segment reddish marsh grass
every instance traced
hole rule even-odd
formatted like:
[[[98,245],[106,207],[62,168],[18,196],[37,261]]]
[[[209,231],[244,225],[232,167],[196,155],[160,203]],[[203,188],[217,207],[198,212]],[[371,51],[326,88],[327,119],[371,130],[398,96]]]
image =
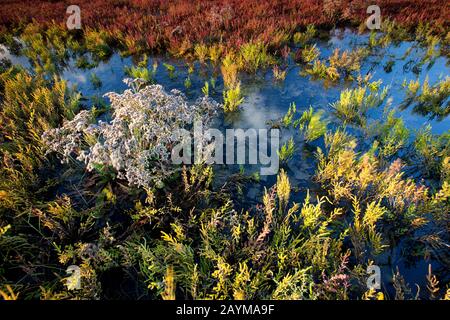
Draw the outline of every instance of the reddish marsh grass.
[[[268,45],[270,49],[280,49],[289,38],[293,31],[300,29],[311,23],[321,27],[330,27],[337,24],[347,24],[360,25],[368,16],[366,9],[368,4],[362,0],[325,1],[319,0],[261,0],[256,2],[248,0],[227,0],[223,1],[181,0],[170,1],[158,0],[79,0],[83,28],[102,29],[110,33],[132,52],[141,49],[156,51],[184,52],[192,48],[195,43],[223,42],[227,47],[234,47],[253,40],[261,41]],[[66,17],[66,9],[73,1],[2,0],[0,14],[0,30],[15,27],[19,27],[32,22],[44,27],[55,22],[64,26]],[[383,19],[389,18],[407,27],[415,26],[420,21],[430,21],[434,27],[447,29],[450,16],[449,7],[446,0],[431,0],[419,1],[397,0],[393,1],[381,0],[374,2],[380,5]]]

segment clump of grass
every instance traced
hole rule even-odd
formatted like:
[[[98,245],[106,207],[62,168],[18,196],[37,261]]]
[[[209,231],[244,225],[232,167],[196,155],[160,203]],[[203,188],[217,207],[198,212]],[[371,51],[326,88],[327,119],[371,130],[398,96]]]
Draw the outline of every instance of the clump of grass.
[[[368,47],[372,49],[376,47],[378,45],[378,41],[377,37],[378,33],[376,31],[372,30],[370,33],[368,43]],[[363,27],[366,28],[366,26]]]
[[[361,66],[361,60],[368,55],[369,51],[365,49],[359,48],[350,52],[346,51],[340,52],[339,48],[336,48],[333,52],[333,54],[329,57],[329,61],[330,67],[334,67],[339,73],[339,74],[343,75],[343,78],[352,79],[352,74],[359,71]]]
[[[175,292],[174,273],[173,268],[170,264],[167,268],[166,274],[164,280],[165,289],[161,296],[163,300],[175,300]]]
[[[184,85],[186,89],[190,89],[192,85],[192,82],[189,76],[185,79],[184,84]]]
[[[439,50],[440,39],[438,36],[434,35],[428,35],[426,39],[426,43],[427,47],[426,49],[425,56],[422,58],[421,63],[424,63],[431,62],[440,55],[440,48]]]
[[[450,159],[450,133],[448,132],[441,135],[433,135],[431,131],[431,127],[428,125],[417,132],[413,145],[417,158],[417,164],[425,175],[442,180],[441,182],[447,181],[450,176],[450,168],[448,164]]]
[[[317,31],[315,26],[313,25],[308,25],[305,31],[303,32],[298,32],[294,33],[293,38],[294,43],[298,45],[304,46],[305,45],[313,39],[316,35]]]
[[[382,22],[381,29],[383,32],[382,36],[378,39],[377,44],[383,47],[387,47],[392,43],[397,44],[401,41],[407,40],[411,38],[408,32],[408,30],[401,26],[402,25],[394,21],[389,19],[384,19]]]
[[[426,40],[428,36],[432,35],[433,31],[429,23],[427,22],[419,21],[419,22],[415,30],[415,40],[419,42],[427,41]]]
[[[405,80],[402,86],[406,88],[406,100],[402,106],[402,108],[406,108],[413,103],[413,110],[418,113],[424,115],[428,115],[432,117],[437,117],[441,119],[450,114],[450,102],[449,98],[450,94],[450,77],[447,77],[431,87],[427,77],[421,87],[418,80],[411,80],[408,84]]]
[[[395,117],[395,110],[391,110],[388,114],[385,121],[381,124],[376,124],[377,128],[377,135],[380,139],[376,141],[379,142],[380,156],[385,157],[392,157],[407,144],[409,136],[409,130],[405,126],[403,121],[401,118]]]
[[[384,249],[388,247],[387,245],[383,244],[382,234],[377,231],[377,222],[386,214],[387,210],[385,207],[381,206],[379,202],[373,201],[368,203],[363,214],[358,198],[353,196],[352,200],[354,219],[354,223],[350,229],[350,237],[355,247],[358,248],[363,246],[367,248],[368,247],[374,255],[380,254]],[[362,254],[362,252],[356,252],[357,256]]]
[[[411,80],[408,82],[407,83],[405,79],[402,85],[402,86],[407,89],[407,91],[406,93],[409,98],[414,98],[417,94],[420,88],[420,84],[419,80]]]
[[[21,38],[25,44],[21,51],[21,53],[30,59],[36,73],[49,75],[50,77],[59,73],[64,66],[65,62],[69,55],[69,49],[65,43],[70,38],[66,31],[59,32],[57,26],[53,25],[45,32],[39,32],[38,27],[32,24],[28,24],[21,35]]]
[[[298,119],[294,120],[297,113],[296,107],[296,103],[291,103],[287,112],[281,120],[281,124],[288,129],[291,125],[295,128],[298,128],[303,137],[306,142],[311,142],[321,137],[326,131],[328,122],[322,119],[323,111],[321,110],[315,112],[312,107],[304,111]]]
[[[278,66],[274,66],[272,70],[273,72],[273,76],[276,81],[282,81],[286,78],[287,72],[287,71],[282,69]]]
[[[260,68],[264,68],[271,64],[273,60],[267,50],[267,46],[261,42],[250,42],[243,44],[240,48],[239,52],[240,64],[240,68],[247,71],[251,73],[256,73]]]
[[[113,52],[110,45],[111,39],[110,35],[106,31],[100,30],[102,31],[86,30],[84,36],[85,44],[88,51],[95,57],[100,60],[104,60],[110,57]]]
[[[415,204],[424,199],[423,187],[416,185],[412,179],[404,179],[401,172],[403,165],[399,159],[384,168],[385,162],[380,162],[371,151],[360,156],[355,150],[357,144],[356,139],[341,129],[333,133],[326,133],[325,138],[326,154],[319,148],[317,153],[319,162],[317,173],[317,179],[327,188],[329,188],[329,195],[336,200],[344,198],[352,201],[352,195],[357,196],[360,201],[377,201],[388,200],[391,209],[403,212],[411,205]]]
[[[209,83],[207,80],[202,88],[202,92],[204,96],[208,97],[209,95]]]
[[[222,61],[221,70],[222,75],[225,87],[230,88],[235,87],[238,81],[238,75],[239,67],[237,63],[236,62],[236,56],[233,52],[229,52]]]
[[[168,73],[170,79],[175,78],[175,70],[176,72],[175,66],[174,66],[171,64],[165,62],[164,64],[163,62],[163,65]]]
[[[280,210],[281,214],[285,209],[288,204],[290,199],[291,189],[291,185],[288,176],[283,168],[281,170],[277,177],[277,182],[276,186],[277,192],[277,196],[279,200],[280,204]]]
[[[224,102],[224,111],[227,112],[233,112],[237,111],[239,107],[242,103],[244,101],[244,97],[242,95],[240,82],[239,82],[232,88],[231,88],[224,90],[223,94]]]
[[[297,112],[295,103],[291,103],[289,106],[288,110],[284,117],[283,116],[281,123],[282,121],[283,126],[287,128],[288,127],[292,124],[293,124],[293,120],[296,113]]]
[[[216,44],[213,44],[213,45],[209,47],[209,58],[212,63],[215,64],[219,62],[222,55],[224,51],[224,48],[222,44],[220,43]]]
[[[296,60],[308,64],[305,70],[306,73],[318,78],[331,80],[332,82],[342,78],[349,80],[353,80],[360,69],[361,61],[367,56],[369,52],[367,49],[359,48],[350,52],[348,51],[340,52],[339,48],[336,48],[328,59],[328,63],[319,59],[320,52],[315,45],[312,46],[308,46],[303,49],[299,49]]]
[[[208,48],[206,44],[200,43],[201,44],[196,44],[194,47],[194,53],[196,58],[202,63],[204,63],[208,57]]]
[[[152,70],[151,70],[146,67],[135,66],[125,67],[125,74],[133,78],[142,80],[146,83],[151,84],[155,83],[155,77],[157,70],[157,63],[153,64]]]
[[[47,80],[40,78],[35,78],[27,72],[23,70],[10,69],[9,71],[1,75],[0,79],[4,91],[3,95],[1,116],[4,135],[9,137],[8,139],[18,144],[33,141],[38,144],[42,131],[59,124],[63,118],[71,119],[78,108],[79,95],[71,95],[66,82],[55,77],[52,81],[47,82]]]
[[[148,56],[145,52],[142,56],[142,58],[137,64],[138,67],[145,68],[148,66]],[[155,59],[154,64],[156,64],[157,63]]]
[[[293,137],[291,137],[287,142],[283,144],[279,150],[277,152],[279,159],[279,161],[283,164],[287,163],[294,155],[295,150],[295,146]]]
[[[309,74],[316,78],[327,79],[334,81],[339,80],[340,76],[336,68],[330,66],[329,68],[326,64],[326,63],[320,60],[314,60],[314,62],[311,67],[309,67],[305,70],[307,74]]]
[[[306,46],[298,51],[296,59],[296,61],[302,62],[307,64],[312,62],[316,60],[320,55],[320,51],[316,46],[315,44],[311,46]]]
[[[324,135],[327,129],[327,121],[321,119],[323,115],[323,111],[321,110],[315,112],[311,106],[309,109],[303,112],[301,117],[296,122],[295,126],[298,126],[300,131],[301,131],[306,142],[311,142],[319,138]]]
[[[345,123],[350,123],[362,126],[366,123],[366,114],[369,109],[377,107],[381,105],[387,97],[388,90],[387,86],[380,92],[381,81],[369,83],[367,86],[359,87],[352,89],[346,89],[341,92],[339,100],[331,104],[331,106],[334,110],[337,117]]]

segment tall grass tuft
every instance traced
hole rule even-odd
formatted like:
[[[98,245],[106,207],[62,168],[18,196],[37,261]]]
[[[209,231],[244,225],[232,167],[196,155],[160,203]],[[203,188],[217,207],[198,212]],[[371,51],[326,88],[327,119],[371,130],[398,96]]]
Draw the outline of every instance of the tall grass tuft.
[[[327,121],[321,119],[323,115],[323,111],[319,110],[319,111],[314,112],[312,106],[309,109],[303,112],[301,117],[296,122],[296,126],[298,126],[303,135],[306,142],[311,142],[319,138],[324,135],[327,129]]]
[[[239,82],[232,88],[224,90],[223,94],[224,102],[224,111],[227,112],[233,112],[237,111],[239,106],[241,105],[244,100],[244,98],[242,95],[240,82]]]
[[[386,99],[388,91],[388,87],[383,88],[380,92],[381,81],[377,82],[372,82],[365,86],[352,89],[346,89],[341,92],[339,100],[331,104],[332,109],[334,109],[336,116],[345,123],[356,124],[362,126],[366,123],[366,114],[369,109],[380,106]]]
[[[238,82],[238,73],[239,67],[237,63],[236,62],[236,57],[234,53],[233,52],[229,52],[222,61],[221,70],[222,75],[225,87],[230,88],[232,88],[236,86]]]
[[[295,150],[295,146],[294,139],[291,137],[287,142],[283,144],[279,150],[277,152],[279,159],[279,161],[283,164],[287,163],[289,160],[293,158]]]
[[[260,68],[264,68],[271,64],[273,60],[269,54],[267,50],[267,46],[261,42],[250,42],[242,45],[239,50],[240,68],[247,71],[251,73],[256,73]]]

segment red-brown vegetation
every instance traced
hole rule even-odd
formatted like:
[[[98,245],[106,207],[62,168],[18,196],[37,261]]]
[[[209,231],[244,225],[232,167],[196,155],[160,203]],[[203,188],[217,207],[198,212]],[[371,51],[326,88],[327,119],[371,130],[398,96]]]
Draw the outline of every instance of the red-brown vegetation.
[[[80,5],[83,28],[101,29],[107,31],[120,41],[153,50],[170,49],[174,51],[181,51],[192,47],[193,43],[222,41],[226,46],[237,46],[252,40],[262,41],[273,48],[280,48],[292,32],[312,23],[320,27],[328,27],[338,24],[361,24],[368,16],[366,9],[369,4],[376,3],[380,5],[384,19],[389,18],[408,27],[414,26],[420,21],[427,21],[436,26],[447,28],[450,15],[448,2],[444,0],[411,1],[403,0],[387,1],[341,0],[337,1],[307,0],[262,0],[258,1],[242,0],[209,1],[197,0],[178,0],[174,1],[158,0],[78,0],[76,4]],[[32,21],[43,27],[53,23],[64,25],[66,17],[66,8],[75,1],[2,0],[0,14],[0,28],[20,27]]]

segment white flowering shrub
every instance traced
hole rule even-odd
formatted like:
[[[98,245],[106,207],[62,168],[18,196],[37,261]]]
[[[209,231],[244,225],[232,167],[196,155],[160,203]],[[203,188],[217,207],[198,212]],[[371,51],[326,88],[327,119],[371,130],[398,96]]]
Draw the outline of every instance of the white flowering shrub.
[[[118,178],[128,180],[130,185],[149,187],[161,185],[164,179],[172,175],[178,168],[171,163],[171,150],[179,139],[178,129],[190,129],[195,121],[201,121],[205,127],[210,123],[215,113],[222,107],[211,98],[205,97],[200,98],[192,105],[188,104],[183,94],[177,90],[172,90],[168,93],[159,85],[150,85],[139,89],[139,80],[124,79],[131,88],[120,94],[112,92],[105,94],[111,101],[112,120],[108,122],[96,121],[91,112],[84,110],[79,113],[70,121],[66,121],[62,127],[45,132],[43,138],[50,150],[61,154],[63,163],[73,159],[85,162],[87,170],[105,166],[114,168],[118,174]]]

